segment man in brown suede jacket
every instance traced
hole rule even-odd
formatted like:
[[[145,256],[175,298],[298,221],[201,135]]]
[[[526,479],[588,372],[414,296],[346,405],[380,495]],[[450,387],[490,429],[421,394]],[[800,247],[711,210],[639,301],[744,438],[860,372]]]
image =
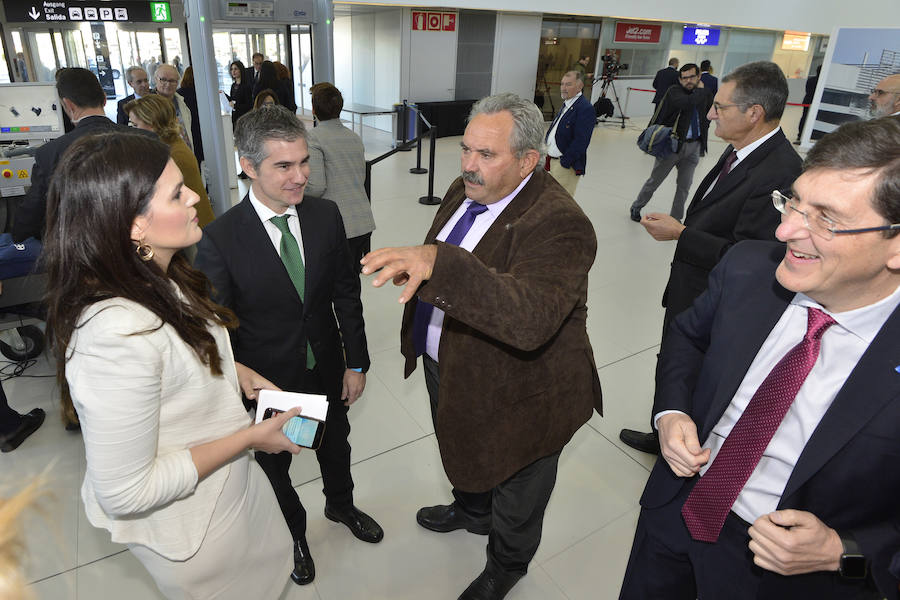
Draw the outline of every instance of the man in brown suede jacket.
[[[459,599],[501,599],[525,572],[539,545],[543,516],[554,484],[560,452],[575,432],[601,405],[601,391],[586,328],[588,273],[596,253],[596,238],[590,221],[560,185],[542,169],[544,153],[542,114],[532,103],[509,93],[481,99],[473,108],[461,145],[462,176],[452,183],[422,246],[378,249],[362,259],[364,274],[377,273],[372,284],[379,287],[389,280],[404,287],[400,300],[407,303],[401,330],[401,350],[406,359],[405,376],[413,372],[421,354],[444,469],[454,487],[452,504],[422,508],[417,515],[419,525],[439,533],[460,529],[489,536],[486,567]]]

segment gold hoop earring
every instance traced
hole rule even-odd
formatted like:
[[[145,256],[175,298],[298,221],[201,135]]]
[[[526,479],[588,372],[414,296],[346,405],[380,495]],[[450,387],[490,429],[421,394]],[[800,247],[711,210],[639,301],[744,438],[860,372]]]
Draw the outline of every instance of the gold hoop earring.
[[[138,244],[136,248],[136,252],[140,259],[145,262],[152,260],[154,253],[152,247],[144,242],[143,237]]]

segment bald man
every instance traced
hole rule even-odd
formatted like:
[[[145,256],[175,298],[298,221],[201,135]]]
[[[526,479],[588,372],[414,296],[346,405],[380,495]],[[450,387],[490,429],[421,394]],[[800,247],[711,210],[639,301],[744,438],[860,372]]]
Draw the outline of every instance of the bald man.
[[[900,116],[900,74],[895,74],[884,78],[879,83],[873,90],[869,97],[870,107],[870,113],[874,118],[878,118],[888,116]]]

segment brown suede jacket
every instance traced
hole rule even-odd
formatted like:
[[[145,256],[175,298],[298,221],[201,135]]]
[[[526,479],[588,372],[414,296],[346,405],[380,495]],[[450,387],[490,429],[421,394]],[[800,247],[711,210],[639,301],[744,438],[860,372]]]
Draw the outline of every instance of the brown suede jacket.
[[[439,347],[440,385],[436,432],[444,467],[453,486],[472,493],[490,489],[534,461],[561,449],[591,416],[593,407],[603,414],[601,389],[586,329],[588,273],[596,254],[596,238],[591,222],[563,188],[545,171],[539,170],[505,209],[472,252],[440,242],[432,277],[417,290],[417,298],[406,304],[401,331],[401,350],[406,359],[406,378],[417,368],[411,327],[418,299],[432,303],[446,313]],[[463,180],[457,178],[450,187],[424,242],[429,245],[465,199]]]

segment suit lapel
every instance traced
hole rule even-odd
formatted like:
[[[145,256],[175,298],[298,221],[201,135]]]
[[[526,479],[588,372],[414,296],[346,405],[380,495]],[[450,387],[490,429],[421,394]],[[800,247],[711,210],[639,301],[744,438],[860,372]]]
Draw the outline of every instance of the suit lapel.
[[[323,264],[324,237],[322,235],[324,229],[315,217],[315,211],[308,210],[308,204],[304,202],[297,206],[298,216],[300,220],[305,272],[305,296],[308,300],[319,278]]]
[[[290,294],[302,306],[301,301],[282,261],[256,211],[249,200],[249,196],[246,196],[240,205],[241,213],[240,226],[235,233],[237,240],[236,248],[241,248],[247,250],[243,255],[245,259],[253,263],[253,269],[258,270],[260,281],[271,282],[282,288],[281,294]]]
[[[735,341],[728,361],[723,361],[724,366],[715,398],[709,409],[699,438],[704,442],[709,434],[733,399],[749,368],[763,344],[779,320],[795,294],[787,290],[777,283],[773,277],[770,283],[773,292],[747,299],[747,303],[740,312],[741,318],[732,321],[736,324],[729,333]]]
[[[714,183],[722,169],[725,160],[728,155],[734,149],[730,144],[720,157],[716,165],[704,178],[698,187],[687,211],[688,215],[696,211],[702,203],[705,204],[704,194],[709,187]],[[711,195],[716,192],[710,192]]]
[[[844,446],[873,418],[890,402],[900,397],[900,375],[897,371],[896,341],[900,335],[900,307],[892,314],[861,358],[840,390],[803,450],[782,495],[782,502],[794,493]]]

